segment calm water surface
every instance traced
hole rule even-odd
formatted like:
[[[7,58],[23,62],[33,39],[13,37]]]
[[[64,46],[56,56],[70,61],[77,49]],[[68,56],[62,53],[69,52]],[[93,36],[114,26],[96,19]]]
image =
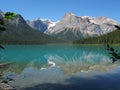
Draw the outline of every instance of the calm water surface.
[[[8,63],[7,67],[0,68],[0,74],[4,75],[3,76],[2,78],[4,79],[8,78],[12,78],[15,80],[10,82],[9,83],[9,84],[19,90],[96,90],[94,89],[101,90],[120,90],[120,84],[119,86],[120,80],[120,66],[119,68],[120,63],[119,61],[113,64],[109,54],[105,47],[106,46],[90,46],[70,45],[7,45],[6,47],[5,45],[5,50],[0,50],[0,63]],[[120,47],[114,47],[117,49],[120,51]]]

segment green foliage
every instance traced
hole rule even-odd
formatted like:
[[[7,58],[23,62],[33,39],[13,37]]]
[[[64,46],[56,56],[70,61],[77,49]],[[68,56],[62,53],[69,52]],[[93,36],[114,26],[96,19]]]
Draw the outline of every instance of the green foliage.
[[[107,49],[110,55],[111,54],[113,56],[109,57],[113,60],[112,64],[113,63],[117,61],[120,60],[120,54],[117,49],[116,51],[112,46],[111,48],[109,44],[107,44]]]
[[[116,25],[113,25],[118,29],[120,29],[120,26]]]
[[[5,25],[4,20],[2,19],[0,19],[0,29],[1,31],[5,31],[6,29],[4,25]]]
[[[5,24],[3,19],[0,19],[0,25],[5,25]]]
[[[85,39],[81,39],[73,42],[73,43],[78,44],[108,44],[106,43],[113,44],[120,44],[120,30],[118,30],[120,29],[116,30],[107,34],[97,37]]]
[[[16,14],[12,12],[6,12],[5,15],[6,20],[7,19],[11,19],[16,16]]]
[[[0,19],[0,29],[1,31],[5,31],[6,30],[4,20],[2,19]],[[4,47],[0,45],[0,48],[4,49]]]
[[[7,12],[6,14],[5,12],[5,18],[7,19],[11,19],[16,16],[16,14],[11,12]],[[6,29],[5,23],[4,19],[0,19],[0,29],[1,31],[5,31]],[[4,47],[0,45],[0,48],[4,49]]]
[[[7,19],[11,19],[16,16],[16,14],[11,12],[6,12],[5,15],[6,20]],[[1,31],[5,31],[6,30],[5,23],[4,19],[0,19],[0,29]]]
[[[1,25],[0,29],[1,31],[5,31],[6,29],[3,25],[3,28]]]

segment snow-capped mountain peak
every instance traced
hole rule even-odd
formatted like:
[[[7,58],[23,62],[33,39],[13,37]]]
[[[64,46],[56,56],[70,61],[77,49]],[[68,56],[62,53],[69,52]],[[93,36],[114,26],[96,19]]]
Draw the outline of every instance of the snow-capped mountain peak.
[[[110,32],[115,30],[116,29],[114,25],[120,25],[117,21],[114,20],[104,16],[100,17],[95,18],[97,17],[83,16],[76,16],[76,15],[72,13],[67,13],[69,14],[65,14],[61,20],[57,24],[53,24],[44,32],[47,34],[58,37],[59,38],[67,40],[74,40],[82,38],[94,37],[102,35]]]
[[[43,19],[37,18],[37,19],[33,21],[29,21],[28,24],[33,28],[41,31],[45,33],[46,34],[58,37],[59,38],[67,40],[74,40],[82,38],[86,38],[99,36],[113,31],[116,29],[114,25],[120,25],[118,22],[110,18],[103,16],[99,17],[83,16],[77,16],[73,13],[66,13],[60,21],[56,22],[52,22],[51,20],[47,19]]]
[[[39,18],[35,18],[37,19],[31,21],[29,20],[26,21],[28,25],[34,29],[39,30],[42,32],[44,32],[48,29],[50,29],[56,25],[59,21],[55,22],[54,22],[49,19],[44,19],[37,17]]]
[[[49,25],[50,23],[51,25],[51,20],[46,19],[36,18],[36,19],[31,21],[29,20],[26,21],[28,25],[32,28],[36,30],[40,30],[41,32],[45,32],[45,29],[46,31]]]
[[[61,21],[56,21],[58,22],[52,22],[48,25],[48,29],[52,28],[53,27],[58,23]]]

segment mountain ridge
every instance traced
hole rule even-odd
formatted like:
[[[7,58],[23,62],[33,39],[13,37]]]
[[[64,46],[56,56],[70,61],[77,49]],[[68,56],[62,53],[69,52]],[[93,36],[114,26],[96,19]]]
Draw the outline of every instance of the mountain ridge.
[[[51,36],[45,34],[37,30],[32,29],[26,22],[22,16],[18,14],[16,15],[18,16],[11,18],[13,19],[8,20],[4,19],[4,16],[0,18],[3,18],[5,21],[6,27],[6,31],[5,31],[2,33],[0,33],[1,34],[0,37],[0,42],[4,44],[40,44],[51,43],[55,43],[60,42],[62,41],[58,39]],[[3,13],[0,13],[1,17],[2,16],[1,14]]]
[[[116,25],[120,25],[119,23],[114,20],[111,19],[106,17],[98,17],[96,18],[88,16],[76,16],[76,15],[72,13],[67,13],[69,14],[65,14],[61,20],[51,29],[53,30],[49,30],[49,29],[44,32],[49,35],[58,37],[58,38],[67,40],[72,41],[79,39],[86,38],[94,37],[102,35],[113,31],[117,29],[113,26]],[[70,38],[70,33],[72,34],[72,38]]]
[[[22,16],[18,14],[17,16],[10,20],[5,20],[6,24],[6,26],[7,30],[3,33],[0,36],[0,41],[3,43],[20,43],[18,44],[27,43],[39,43],[37,44],[45,43],[49,43],[62,42],[66,41],[71,42],[82,39],[81,40],[89,38],[98,37],[102,35],[107,34],[116,30],[117,28],[114,26],[116,25],[120,26],[120,24],[116,21],[110,18],[104,16],[98,17],[82,16],[77,16],[73,13],[67,13],[57,22],[52,22],[51,20],[43,19],[38,18],[32,21],[32,22],[27,20],[26,22]],[[0,12],[0,17],[3,18],[4,18],[4,14],[1,10]],[[36,30],[35,28],[36,26]],[[31,26],[32,25],[34,26]]]

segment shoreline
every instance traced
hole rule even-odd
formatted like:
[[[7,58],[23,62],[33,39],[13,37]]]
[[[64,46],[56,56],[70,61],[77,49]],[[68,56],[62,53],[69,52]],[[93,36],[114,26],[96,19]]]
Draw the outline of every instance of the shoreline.
[[[83,45],[88,46],[105,46],[107,44],[85,44],[73,43],[47,43],[45,44],[1,44],[4,45],[76,45],[85,46]],[[120,46],[120,44],[109,44],[112,46]]]

